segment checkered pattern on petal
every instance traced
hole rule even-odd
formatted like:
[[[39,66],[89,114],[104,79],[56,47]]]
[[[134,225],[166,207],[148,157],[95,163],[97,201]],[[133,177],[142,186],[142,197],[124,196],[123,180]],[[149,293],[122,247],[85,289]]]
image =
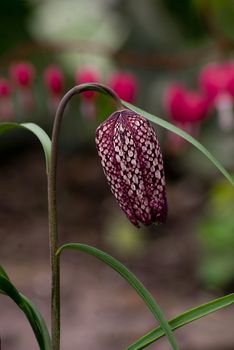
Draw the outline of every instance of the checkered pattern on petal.
[[[158,141],[154,130],[148,121],[139,115],[129,110],[122,110],[114,113],[103,123],[98,128],[96,134],[96,142],[98,151],[104,171],[113,194],[114,194],[120,206],[133,224],[139,227],[140,222],[147,225],[153,222],[161,222],[165,221],[167,213],[167,204],[165,192],[165,181],[162,157]]]

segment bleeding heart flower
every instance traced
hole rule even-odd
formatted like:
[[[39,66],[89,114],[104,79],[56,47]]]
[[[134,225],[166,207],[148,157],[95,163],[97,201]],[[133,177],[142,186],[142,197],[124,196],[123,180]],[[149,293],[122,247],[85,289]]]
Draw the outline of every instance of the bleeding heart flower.
[[[182,85],[178,84],[174,84],[166,91],[165,100],[165,105],[167,110],[170,117],[174,122],[185,123],[195,123],[202,120],[207,116],[209,109],[209,104],[207,98],[203,95],[196,92],[186,90]]]
[[[166,220],[167,212],[167,203],[165,191],[165,180],[162,156],[158,140],[155,133],[154,129],[146,119],[132,111],[128,110],[121,110],[114,113],[104,122],[99,126],[96,132],[96,141],[98,153],[101,158],[103,169],[112,192],[116,198],[120,206],[130,220],[135,226],[139,227],[139,223],[146,225],[156,222],[161,223]]]
[[[127,102],[132,103],[135,101],[138,89],[138,84],[136,79],[134,75],[129,73],[117,72],[116,72],[109,77],[108,85],[117,93],[119,97]]]
[[[3,78],[0,78],[0,119],[7,120],[8,120],[12,119],[13,115],[13,105],[11,97],[11,88],[9,83],[7,79]]]
[[[196,136],[199,130],[199,126],[200,122],[206,118],[208,114],[209,110],[209,103],[207,98],[203,95],[196,92],[186,90],[184,86],[179,84],[173,84],[167,89],[165,96],[165,107],[167,111],[169,116],[176,126]],[[172,147],[171,147],[174,151],[179,149],[186,143],[183,139],[176,135],[169,133],[169,140]]]
[[[62,70],[58,66],[54,65],[49,65],[44,72],[44,80],[47,87],[49,91],[52,95],[61,96],[64,90],[64,75]]]
[[[86,119],[90,120],[94,120],[96,117],[96,107],[95,100],[97,95],[95,92],[91,91],[87,91],[81,94],[81,110]],[[92,82],[96,83],[100,82],[101,79],[98,71],[92,67],[87,67],[87,66],[79,69],[76,73],[75,79],[77,84],[82,84]]]
[[[13,64],[12,64],[10,68],[10,73],[12,80],[15,84],[17,86],[21,88],[27,88],[31,86],[35,78],[35,69],[33,65],[29,62],[21,62]]]
[[[19,88],[18,90],[18,94],[20,103],[22,109],[27,109],[25,110],[30,111],[34,108],[35,102],[34,97],[32,89],[32,84],[34,80],[36,75],[34,66],[29,62],[20,62],[18,63],[12,64],[10,67],[10,73],[12,81],[15,86]]]
[[[233,113],[232,108],[233,108],[234,86],[234,62],[228,62],[220,64],[210,64],[204,67],[201,72],[199,78],[200,85],[202,89],[206,95],[212,106],[217,109],[218,113],[220,127],[224,130],[228,130],[234,127]]]
[[[80,84],[92,82],[98,83],[101,80],[99,72],[98,72],[95,68],[86,66],[87,67],[83,67],[76,71],[75,80],[78,85]],[[96,95],[95,92],[91,91],[87,91],[83,93],[82,92],[81,99],[82,97],[87,99],[90,100],[94,99]]]
[[[49,93],[48,100],[48,105],[51,112],[52,113],[53,113],[57,110],[62,94],[64,90],[64,76],[63,72],[60,67],[59,67],[55,65],[49,65],[44,72],[44,81],[50,94]]]

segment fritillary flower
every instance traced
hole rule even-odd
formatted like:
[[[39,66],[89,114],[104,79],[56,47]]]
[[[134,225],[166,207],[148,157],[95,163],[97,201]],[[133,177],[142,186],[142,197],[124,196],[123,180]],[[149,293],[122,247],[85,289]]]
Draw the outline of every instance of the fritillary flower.
[[[158,140],[155,133],[154,129],[146,119],[132,111],[128,110],[121,110],[114,113],[104,122],[99,126],[96,132],[96,144],[105,175],[113,193],[122,209],[133,224],[138,227],[140,223],[147,225],[155,222],[162,223],[166,220],[167,212],[167,203],[165,189],[165,180],[162,156]]]
[[[132,103],[135,101],[138,89],[138,83],[134,75],[133,74],[120,72],[116,72],[109,77],[108,85],[117,93],[119,97],[127,102]]]

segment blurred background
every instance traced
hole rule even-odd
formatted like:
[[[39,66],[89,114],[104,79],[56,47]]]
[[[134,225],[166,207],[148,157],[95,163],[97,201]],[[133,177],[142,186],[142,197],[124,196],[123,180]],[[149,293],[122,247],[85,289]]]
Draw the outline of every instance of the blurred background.
[[[0,5],[0,121],[36,122],[51,135],[55,110],[63,94],[75,84],[91,81],[108,84],[124,99],[180,127],[198,139],[232,172],[234,164],[234,4],[232,0],[147,0],[141,1],[127,0],[1,0]],[[191,145],[160,128],[156,129],[164,155],[169,211],[166,225],[136,229],[127,220],[111,194],[104,177],[96,151],[94,139],[95,129],[115,108],[111,100],[101,95],[89,93],[73,98],[66,111],[61,135],[59,171],[59,232],[61,242],[83,242],[105,250],[125,263],[151,291],[168,317],[172,318],[187,309],[233,291],[234,283],[234,191],[213,165]],[[16,286],[39,307],[49,324],[50,277],[48,243],[46,178],[43,155],[39,145],[28,133],[14,131],[0,137],[1,170],[0,175],[0,260]],[[122,349],[155,326],[155,321],[139,298],[117,274],[92,258],[81,253],[66,252],[62,257],[61,269],[62,307],[62,349]],[[183,328],[175,333],[182,350],[230,350],[234,348],[233,324],[234,320],[233,307],[229,307]],[[32,333],[23,315],[9,299],[0,296],[0,329],[3,350],[38,349]],[[170,349],[166,339],[150,346],[154,349]]]

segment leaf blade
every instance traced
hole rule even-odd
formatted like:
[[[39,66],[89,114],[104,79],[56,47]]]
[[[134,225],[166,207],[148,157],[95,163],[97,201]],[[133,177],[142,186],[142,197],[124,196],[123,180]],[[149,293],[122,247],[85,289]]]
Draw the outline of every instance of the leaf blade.
[[[45,157],[47,174],[48,173],[49,173],[51,157],[51,141],[49,137],[43,129],[37,125],[33,123],[7,123],[3,122],[5,123],[0,123],[0,135],[13,129],[18,128],[22,128],[32,132],[38,139],[42,145]]]
[[[174,330],[184,326],[185,325],[205,316],[209,314],[231,305],[234,304],[234,293],[233,293],[226,296],[213,300],[210,302],[201,305],[195,308],[190,309],[187,311],[181,314],[175,318],[169,321],[170,327]],[[159,326],[136,341],[126,348],[125,350],[140,350],[145,348],[157,340],[164,336],[164,332],[160,326]]]
[[[151,295],[148,291],[138,279],[121,263],[117,260],[106,253],[98,249],[84,244],[74,243],[65,244],[59,248],[56,254],[60,256],[61,252],[66,249],[79,250],[88,254],[94,256],[108,265],[121,275],[136,291],[140,296],[146,304],[155,317],[159,322],[164,330],[167,337],[173,349],[179,349],[173,334],[169,325],[164,315],[155,301]]]
[[[141,115],[150,121],[174,133],[183,138],[193,145],[195,147],[209,159],[216,167],[226,178],[234,187],[234,179],[231,175],[215,157],[199,142],[189,134],[172,124],[168,122],[141,109],[133,105],[122,100],[122,104],[126,107],[132,110]]]
[[[39,311],[37,309],[27,298],[18,292],[18,291],[11,282],[11,281],[2,274],[0,276],[0,290],[6,295],[11,298],[24,313],[30,323],[39,346],[41,350],[51,350],[51,342],[48,330],[45,322]]]

